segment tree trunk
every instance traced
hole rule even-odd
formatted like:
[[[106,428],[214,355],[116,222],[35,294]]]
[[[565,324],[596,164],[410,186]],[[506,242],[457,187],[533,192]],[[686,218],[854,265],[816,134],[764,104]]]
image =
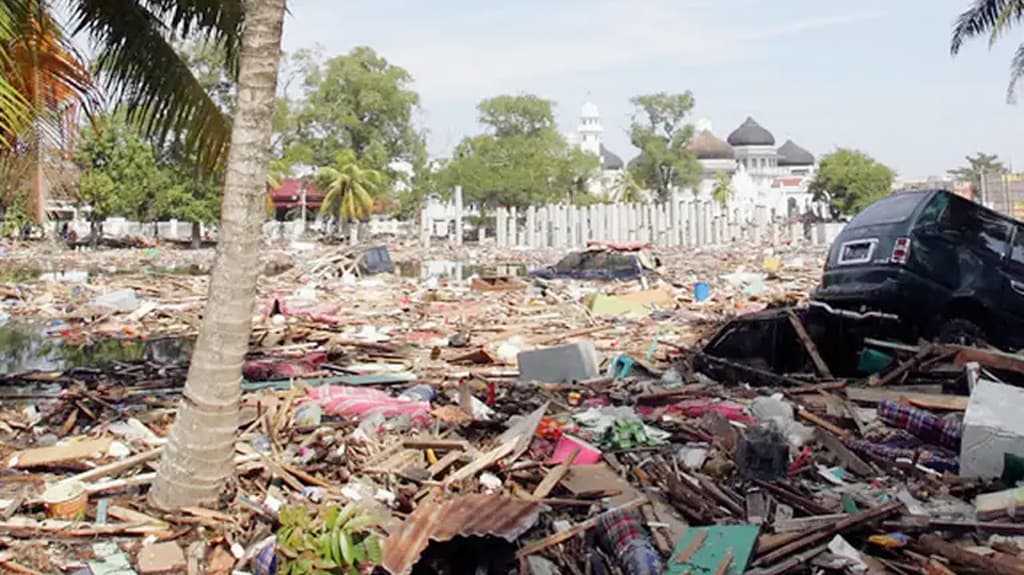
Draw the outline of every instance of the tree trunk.
[[[351,222],[348,224],[349,230],[349,246],[357,246],[359,239],[359,222]]]
[[[262,239],[261,231],[265,213],[265,180],[280,56],[285,0],[247,0],[242,38],[238,94],[227,166],[216,260],[212,270],[207,302],[177,418],[171,430],[149,499],[157,507],[169,510],[189,506],[218,506],[234,473],[233,455],[238,423],[243,361],[248,350]]]
[[[191,245],[192,249],[198,249],[202,247],[201,222],[192,222],[191,227]]]

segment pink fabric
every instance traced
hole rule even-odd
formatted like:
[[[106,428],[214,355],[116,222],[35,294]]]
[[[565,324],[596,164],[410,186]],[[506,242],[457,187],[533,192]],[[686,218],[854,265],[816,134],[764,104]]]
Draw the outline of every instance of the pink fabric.
[[[268,302],[263,311],[264,316],[273,315],[276,306],[281,315],[308,319],[317,322],[334,324],[342,322],[338,316],[340,306],[336,305],[316,304],[301,300],[290,302],[286,297],[272,297]]]
[[[326,413],[344,417],[357,418],[366,417],[378,412],[386,418],[408,415],[415,422],[421,424],[429,424],[431,420],[430,410],[431,406],[429,402],[415,401],[393,397],[382,391],[370,388],[343,386],[324,386],[308,389],[307,398],[320,404]]]
[[[714,411],[721,414],[731,421],[750,423],[754,421],[744,410],[743,406],[738,404],[726,402],[717,402],[713,400],[703,399],[697,399],[680,402],[669,407],[667,411],[670,413],[680,413],[688,417],[697,418],[701,417],[706,413]]]
[[[320,365],[327,360],[327,354],[322,352],[308,355],[302,358],[288,359],[272,359],[247,361],[243,366],[243,373],[246,379],[253,381],[262,381],[276,379],[288,379],[303,376],[318,371]]]
[[[641,242],[632,242],[626,243],[612,242],[597,240],[590,240],[587,244],[588,247],[604,247],[616,251],[637,251],[651,248],[651,243]]]

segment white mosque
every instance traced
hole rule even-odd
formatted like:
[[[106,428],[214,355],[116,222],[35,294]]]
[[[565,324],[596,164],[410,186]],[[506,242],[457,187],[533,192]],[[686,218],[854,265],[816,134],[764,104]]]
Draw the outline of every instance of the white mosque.
[[[751,219],[754,215],[755,207],[765,206],[774,217],[782,218],[800,215],[816,209],[812,195],[808,191],[808,186],[817,169],[816,159],[810,152],[789,140],[777,148],[774,135],[749,117],[723,141],[713,134],[708,121],[698,121],[698,134],[685,148],[697,158],[704,171],[694,191],[700,199],[709,200],[721,173],[731,181],[732,194],[725,207],[740,219]],[[582,149],[601,158],[602,174],[591,186],[591,193],[614,196],[615,183],[622,175],[626,165],[621,158],[603,145],[604,132],[598,107],[589,101],[582,106],[577,133],[569,138]]]

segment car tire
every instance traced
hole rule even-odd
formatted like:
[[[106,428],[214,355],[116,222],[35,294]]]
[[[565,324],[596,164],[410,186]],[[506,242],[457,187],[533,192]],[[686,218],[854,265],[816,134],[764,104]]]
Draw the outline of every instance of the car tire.
[[[944,323],[940,328],[937,335],[938,342],[943,343],[973,346],[980,346],[986,344],[987,340],[985,331],[977,324],[969,320],[962,318],[955,318]]]

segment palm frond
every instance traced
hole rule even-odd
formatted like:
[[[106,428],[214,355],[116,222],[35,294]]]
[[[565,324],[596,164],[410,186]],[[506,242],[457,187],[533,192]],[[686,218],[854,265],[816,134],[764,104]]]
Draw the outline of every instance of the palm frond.
[[[77,0],[72,17],[75,33],[86,32],[98,47],[96,58],[98,68],[110,92],[124,102],[129,119],[140,126],[146,134],[162,140],[173,134],[184,134],[183,141],[188,151],[196,153],[201,166],[212,171],[225,155],[230,135],[230,122],[202,87],[170,43],[173,33],[183,31],[206,36],[209,40],[222,43],[231,55],[236,53],[243,12],[238,0]]]
[[[15,144],[11,134],[17,133],[25,124],[31,120],[31,104],[14,85],[11,78],[6,74],[0,74],[0,149],[9,149]],[[10,63],[9,42],[19,37],[18,23],[23,21],[28,9],[27,4],[22,0],[4,0],[0,5],[0,69],[7,69]]]
[[[1024,44],[1020,44],[1015,52],[1011,62],[1010,73],[1010,79],[1007,90],[1007,100],[1011,103],[1016,103],[1016,88],[1018,84],[1024,76]]]
[[[959,16],[955,22],[950,47],[951,55],[957,55],[966,41],[982,35],[989,35],[989,41],[990,45],[1006,30],[1011,22],[1020,21],[1024,16],[1024,0],[975,0],[974,4]]]

